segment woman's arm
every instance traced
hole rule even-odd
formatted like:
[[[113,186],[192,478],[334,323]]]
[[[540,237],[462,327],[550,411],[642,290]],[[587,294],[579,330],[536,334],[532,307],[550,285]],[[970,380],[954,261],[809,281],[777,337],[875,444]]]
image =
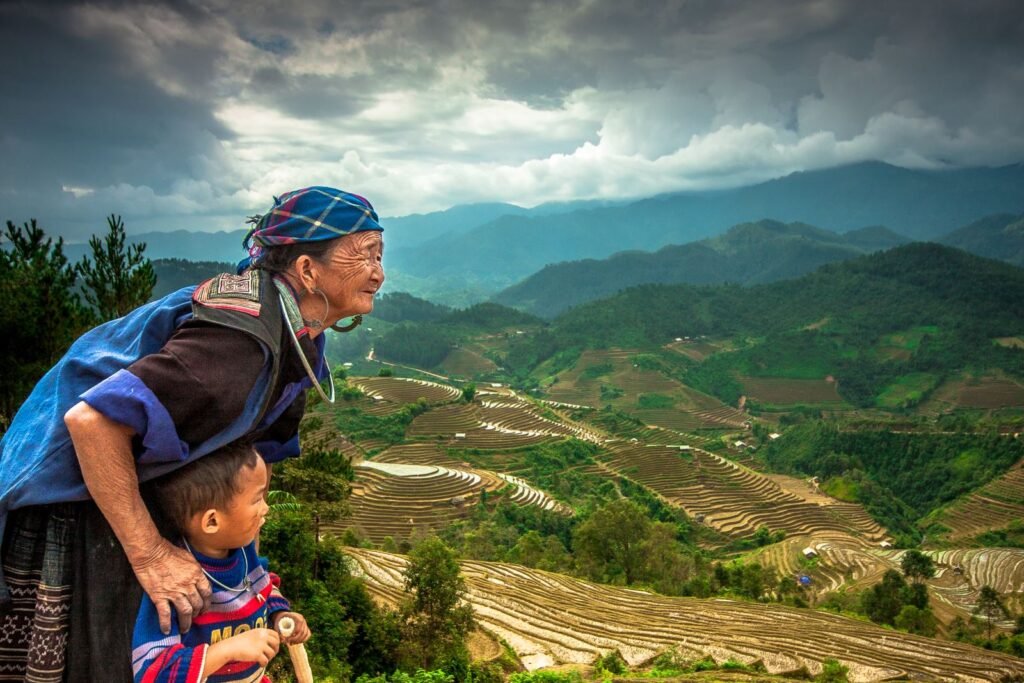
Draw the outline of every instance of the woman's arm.
[[[132,429],[107,417],[84,402],[79,402],[66,413],[65,421],[72,439],[86,486],[120,542],[142,587],[156,606],[161,630],[166,634],[170,632],[171,604],[177,610],[181,632],[188,631],[193,616],[203,610],[211,594],[210,585],[192,555],[161,537],[140,495],[138,478],[131,447]]]

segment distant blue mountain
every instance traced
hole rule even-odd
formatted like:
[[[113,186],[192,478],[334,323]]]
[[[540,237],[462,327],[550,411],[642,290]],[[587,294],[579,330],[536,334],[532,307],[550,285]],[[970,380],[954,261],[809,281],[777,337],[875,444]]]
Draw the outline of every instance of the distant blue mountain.
[[[986,217],[948,234],[936,241],[968,251],[977,255],[1001,260],[1024,268],[1024,215],[1002,214]]]
[[[798,277],[813,271],[822,265],[905,244],[908,240],[884,228],[866,228],[841,235],[800,223],[785,224],[767,220],[735,226],[720,236],[682,245],[669,245],[654,252],[636,251],[621,252],[603,260],[586,259],[549,265],[493,297],[493,301],[551,319],[574,306],[612,295],[626,288],[642,284],[719,284],[728,282],[751,285]]]
[[[632,202],[585,201],[544,204],[530,209],[499,203],[464,205],[433,213],[385,219],[386,266],[394,276],[391,283],[422,283],[423,288],[400,287],[412,293],[448,303],[479,301],[552,263],[585,259],[603,259],[617,252],[634,249],[652,251],[668,245],[679,245],[718,235],[734,225],[768,219],[787,223],[802,222],[840,233],[868,226],[882,226],[913,239],[935,239],[987,215],[1024,213],[1024,165],[937,171],[910,170],[879,163],[864,164],[800,173],[752,186],[730,190],[669,194]],[[129,236],[130,241],[145,241],[149,258],[181,258],[197,261],[237,261],[245,255],[240,245],[245,232],[241,229],[229,232],[154,232]],[[87,251],[86,245],[67,245],[66,252],[75,260]],[[449,301],[447,292],[459,292]]]
[[[133,243],[146,242],[145,255],[151,259],[184,259],[189,261],[204,262],[210,261],[236,263],[247,255],[241,244],[247,230],[241,229],[236,231],[203,232],[183,230],[164,232],[152,232],[126,236],[126,241]],[[77,260],[90,251],[88,244],[65,244],[65,254],[72,260]]]
[[[618,251],[637,249],[651,251],[670,244],[682,244],[717,235],[733,225],[765,219],[807,223],[838,232],[880,225],[913,239],[934,239],[987,214],[1024,212],[1024,165],[937,171],[910,170],[874,162],[818,171],[797,173],[753,186],[724,191],[682,193],[660,196],[623,205],[579,209],[555,215],[504,215],[459,235],[449,234],[410,248],[398,247],[390,251],[389,262],[400,271],[420,277],[464,276],[491,283],[496,288],[507,286],[550,263],[587,258],[604,258]]]

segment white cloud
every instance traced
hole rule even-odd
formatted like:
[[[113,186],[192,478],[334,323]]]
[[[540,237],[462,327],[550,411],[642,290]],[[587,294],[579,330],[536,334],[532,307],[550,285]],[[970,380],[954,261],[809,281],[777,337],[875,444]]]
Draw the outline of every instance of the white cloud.
[[[287,5],[209,0],[188,5],[126,3],[122,6],[73,3],[66,15],[0,7],[0,46],[7,61],[39,40],[40,49],[20,75],[6,71],[0,86],[41,114],[0,113],[0,148],[11,162],[0,174],[0,195],[11,218],[32,213],[61,225],[92,221],[111,211],[124,213],[132,230],[175,227],[222,229],[269,205],[271,195],[309,183],[333,184],[368,195],[385,216],[427,211],[471,201],[508,201],[527,206],[554,199],[639,197],[667,191],[737,186],[803,170],[873,159],[914,167],[1002,164],[1024,159],[1024,43],[1020,34],[1024,10],[1013,2],[978,7],[912,2],[889,8],[842,0],[743,2],[727,5],[654,2],[633,8],[595,0],[558,3],[356,3],[342,17],[327,0]],[[75,103],[52,108],[51,61],[68,65]],[[20,26],[48,34],[37,39]]]

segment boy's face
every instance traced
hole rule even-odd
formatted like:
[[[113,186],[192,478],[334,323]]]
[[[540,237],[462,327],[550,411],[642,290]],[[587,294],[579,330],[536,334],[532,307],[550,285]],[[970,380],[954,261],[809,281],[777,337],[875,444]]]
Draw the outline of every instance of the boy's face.
[[[262,457],[257,457],[255,467],[243,466],[237,476],[237,485],[238,491],[225,509],[217,511],[220,517],[220,527],[216,535],[216,542],[221,548],[232,549],[246,546],[255,539],[260,528],[263,524],[269,508],[265,500],[267,485],[267,469]]]

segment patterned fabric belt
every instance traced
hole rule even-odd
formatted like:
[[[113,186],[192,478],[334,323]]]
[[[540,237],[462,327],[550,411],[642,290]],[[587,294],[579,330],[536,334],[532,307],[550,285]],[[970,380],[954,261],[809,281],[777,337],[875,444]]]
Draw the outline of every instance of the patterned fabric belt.
[[[9,598],[0,608],[0,681],[57,682],[62,680],[65,666],[72,593],[72,549],[77,526],[77,506],[73,504],[59,504],[51,506],[30,507],[13,511],[10,516],[3,546],[2,557]]]

